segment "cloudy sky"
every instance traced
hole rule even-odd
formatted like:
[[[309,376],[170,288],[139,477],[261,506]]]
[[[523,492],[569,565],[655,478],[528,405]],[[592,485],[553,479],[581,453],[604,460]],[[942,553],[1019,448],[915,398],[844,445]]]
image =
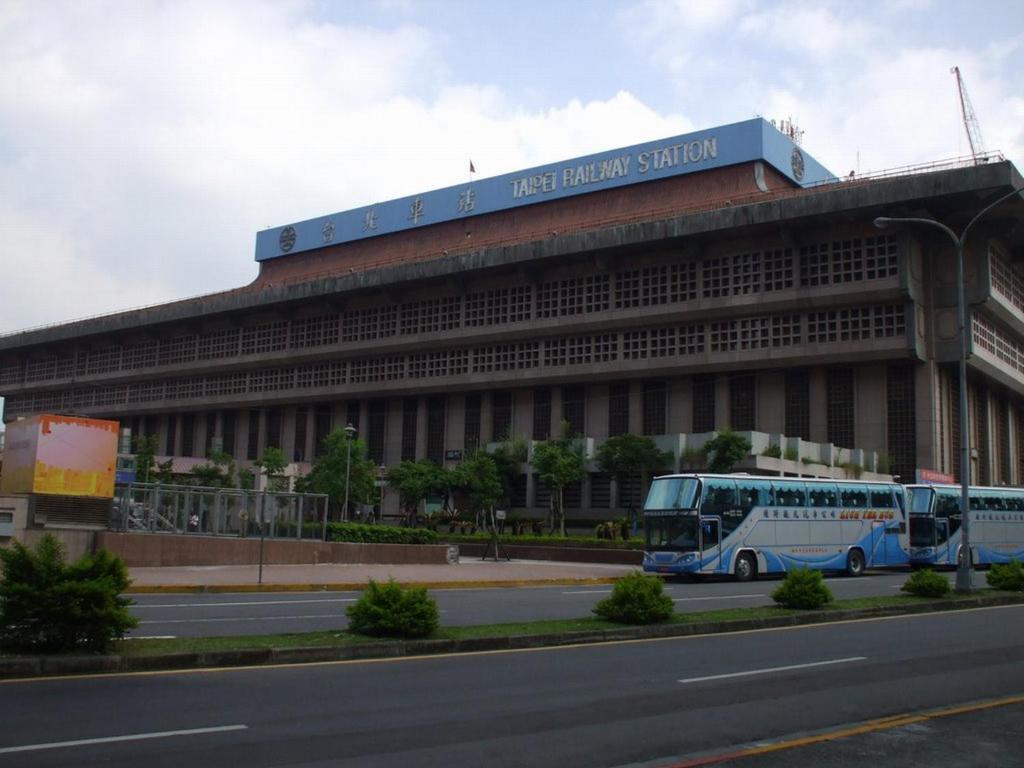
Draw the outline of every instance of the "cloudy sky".
[[[805,131],[804,148],[837,174],[881,169],[967,154],[951,65],[961,66],[986,145],[1022,165],[1024,153],[1024,3],[1010,1],[896,0],[822,3],[750,0],[474,0],[423,0],[247,2],[0,0],[0,296],[0,333],[243,285],[255,278],[254,239],[259,229],[465,181],[470,157],[480,177],[754,117],[791,118]]]

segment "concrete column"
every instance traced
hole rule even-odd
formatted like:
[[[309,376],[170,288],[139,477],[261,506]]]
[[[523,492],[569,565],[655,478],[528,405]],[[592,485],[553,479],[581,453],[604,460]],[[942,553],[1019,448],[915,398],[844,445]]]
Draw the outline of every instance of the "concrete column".
[[[464,392],[447,396],[446,411],[445,440],[445,449],[459,449],[465,451],[465,425],[466,417]]]
[[[770,433],[783,433],[785,429],[785,374],[780,372],[765,372],[756,376],[756,417],[755,424],[757,430]]]
[[[426,457],[428,419],[427,418],[427,398],[417,398],[416,439],[416,455],[417,461]]]
[[[692,377],[686,376],[684,377],[674,377],[668,380],[667,385],[668,390],[667,419],[667,434],[688,433],[692,431],[693,394]]]
[[[523,437],[528,441],[532,440],[533,430],[533,417],[532,388],[514,390],[512,394],[512,432],[514,437]]]
[[[384,448],[384,463],[388,466],[395,466],[401,462],[401,453],[403,418],[403,398],[391,398],[388,402]],[[367,411],[366,420],[361,423],[360,435],[365,440],[368,435],[369,424]]]
[[[884,365],[871,364],[853,368],[854,386],[855,430],[854,446],[840,446],[847,448],[858,447],[887,453],[887,434],[886,430],[887,398],[886,369]]]
[[[491,392],[482,392],[481,397],[480,424],[481,424],[480,439],[481,445],[484,446],[491,442],[496,442],[498,438],[493,435],[493,416]]]
[[[629,428],[628,433],[636,435],[641,435],[643,431],[643,392],[642,382],[637,380],[632,380],[629,384]]]
[[[280,447],[287,463],[291,463],[294,458],[295,440],[296,406],[286,406],[281,408],[281,443]]]
[[[562,429],[561,425],[563,417],[563,394],[562,387],[558,386],[550,386],[551,398],[551,419],[550,434],[553,440],[562,438]]]
[[[819,366],[815,366],[808,371],[809,379],[809,424],[810,442],[827,443],[827,378],[825,369]]]
[[[914,383],[915,389],[915,414],[916,466],[922,468],[933,468],[939,471],[946,471],[940,465],[939,426],[942,415],[942,405],[939,399],[938,379],[940,372],[933,360],[915,367]],[[903,482],[910,482],[907,477]]]
[[[715,380],[715,426],[716,430],[731,426],[729,376],[717,376]]]
[[[601,382],[587,387],[585,421],[587,428],[587,435],[596,438],[604,438],[608,436],[609,390],[607,382]],[[588,487],[590,483],[585,483]]]

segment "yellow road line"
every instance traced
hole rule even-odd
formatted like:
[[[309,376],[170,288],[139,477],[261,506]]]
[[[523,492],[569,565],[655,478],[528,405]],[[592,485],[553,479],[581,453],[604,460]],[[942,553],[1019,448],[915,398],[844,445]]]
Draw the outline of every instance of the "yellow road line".
[[[908,713],[870,720],[853,726],[802,737],[740,749],[733,752],[708,755],[695,759],[667,765],[663,768],[696,768],[700,766],[735,760],[832,741],[884,730],[888,730],[930,720],[981,711],[1024,702],[1024,694],[1004,697],[918,713]]]

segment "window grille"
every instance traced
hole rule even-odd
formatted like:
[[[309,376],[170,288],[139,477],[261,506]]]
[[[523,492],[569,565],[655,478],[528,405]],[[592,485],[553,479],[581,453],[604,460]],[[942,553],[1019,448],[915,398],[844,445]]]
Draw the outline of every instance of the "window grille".
[[[480,446],[481,416],[481,395],[477,393],[465,394],[464,405],[464,434],[463,438],[464,448],[467,455]]]
[[[785,383],[785,434],[790,437],[797,437],[810,441],[810,397],[809,374],[805,369],[786,372]]]
[[[855,446],[855,418],[853,371],[849,369],[830,369],[827,373],[826,391],[827,441],[839,447],[851,448]]]
[[[713,377],[699,376],[693,379],[693,408],[692,419],[693,425],[692,430],[695,434],[714,431],[715,425],[715,382]]]
[[[660,435],[666,433],[667,400],[667,388],[664,381],[643,382],[642,389],[642,434],[647,435]]]
[[[910,365],[888,366],[887,374],[887,449],[891,462],[891,473],[899,476],[905,482],[911,482],[917,465],[916,456],[916,434],[914,370]]]
[[[427,400],[427,424],[426,447],[427,459],[438,464],[444,463],[446,423],[446,401],[444,397],[432,397]]]
[[[729,382],[730,394],[730,425],[732,429],[739,431],[751,431],[755,429],[756,419],[756,380],[754,376],[732,377]]]
[[[203,334],[198,337],[197,357],[201,360],[230,358],[239,355],[241,331],[237,328],[232,328]]]
[[[502,441],[512,437],[512,393],[505,391],[491,392],[492,432],[492,440],[497,441]]]
[[[625,382],[614,382],[609,385],[608,408],[608,426],[609,436],[623,435],[629,433],[629,384]]]
[[[414,398],[403,399],[403,410],[401,448],[401,461],[416,461],[418,408],[418,400]]]
[[[534,389],[533,396],[533,440],[549,440],[551,432],[551,390],[544,388]]]

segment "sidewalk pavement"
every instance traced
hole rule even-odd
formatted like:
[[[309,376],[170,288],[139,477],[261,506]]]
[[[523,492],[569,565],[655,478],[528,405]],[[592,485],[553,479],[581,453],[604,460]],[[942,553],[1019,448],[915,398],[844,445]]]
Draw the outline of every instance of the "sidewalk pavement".
[[[134,567],[129,569],[133,583],[128,592],[227,592],[272,591],[360,590],[371,580],[383,582],[391,578],[404,585],[417,585],[435,589],[510,586],[534,586],[607,583],[638,569],[634,566],[547,561],[515,560],[483,561],[476,558],[461,558],[457,564],[434,565],[418,564],[350,564],[264,565],[261,584],[257,565],[166,567]]]

